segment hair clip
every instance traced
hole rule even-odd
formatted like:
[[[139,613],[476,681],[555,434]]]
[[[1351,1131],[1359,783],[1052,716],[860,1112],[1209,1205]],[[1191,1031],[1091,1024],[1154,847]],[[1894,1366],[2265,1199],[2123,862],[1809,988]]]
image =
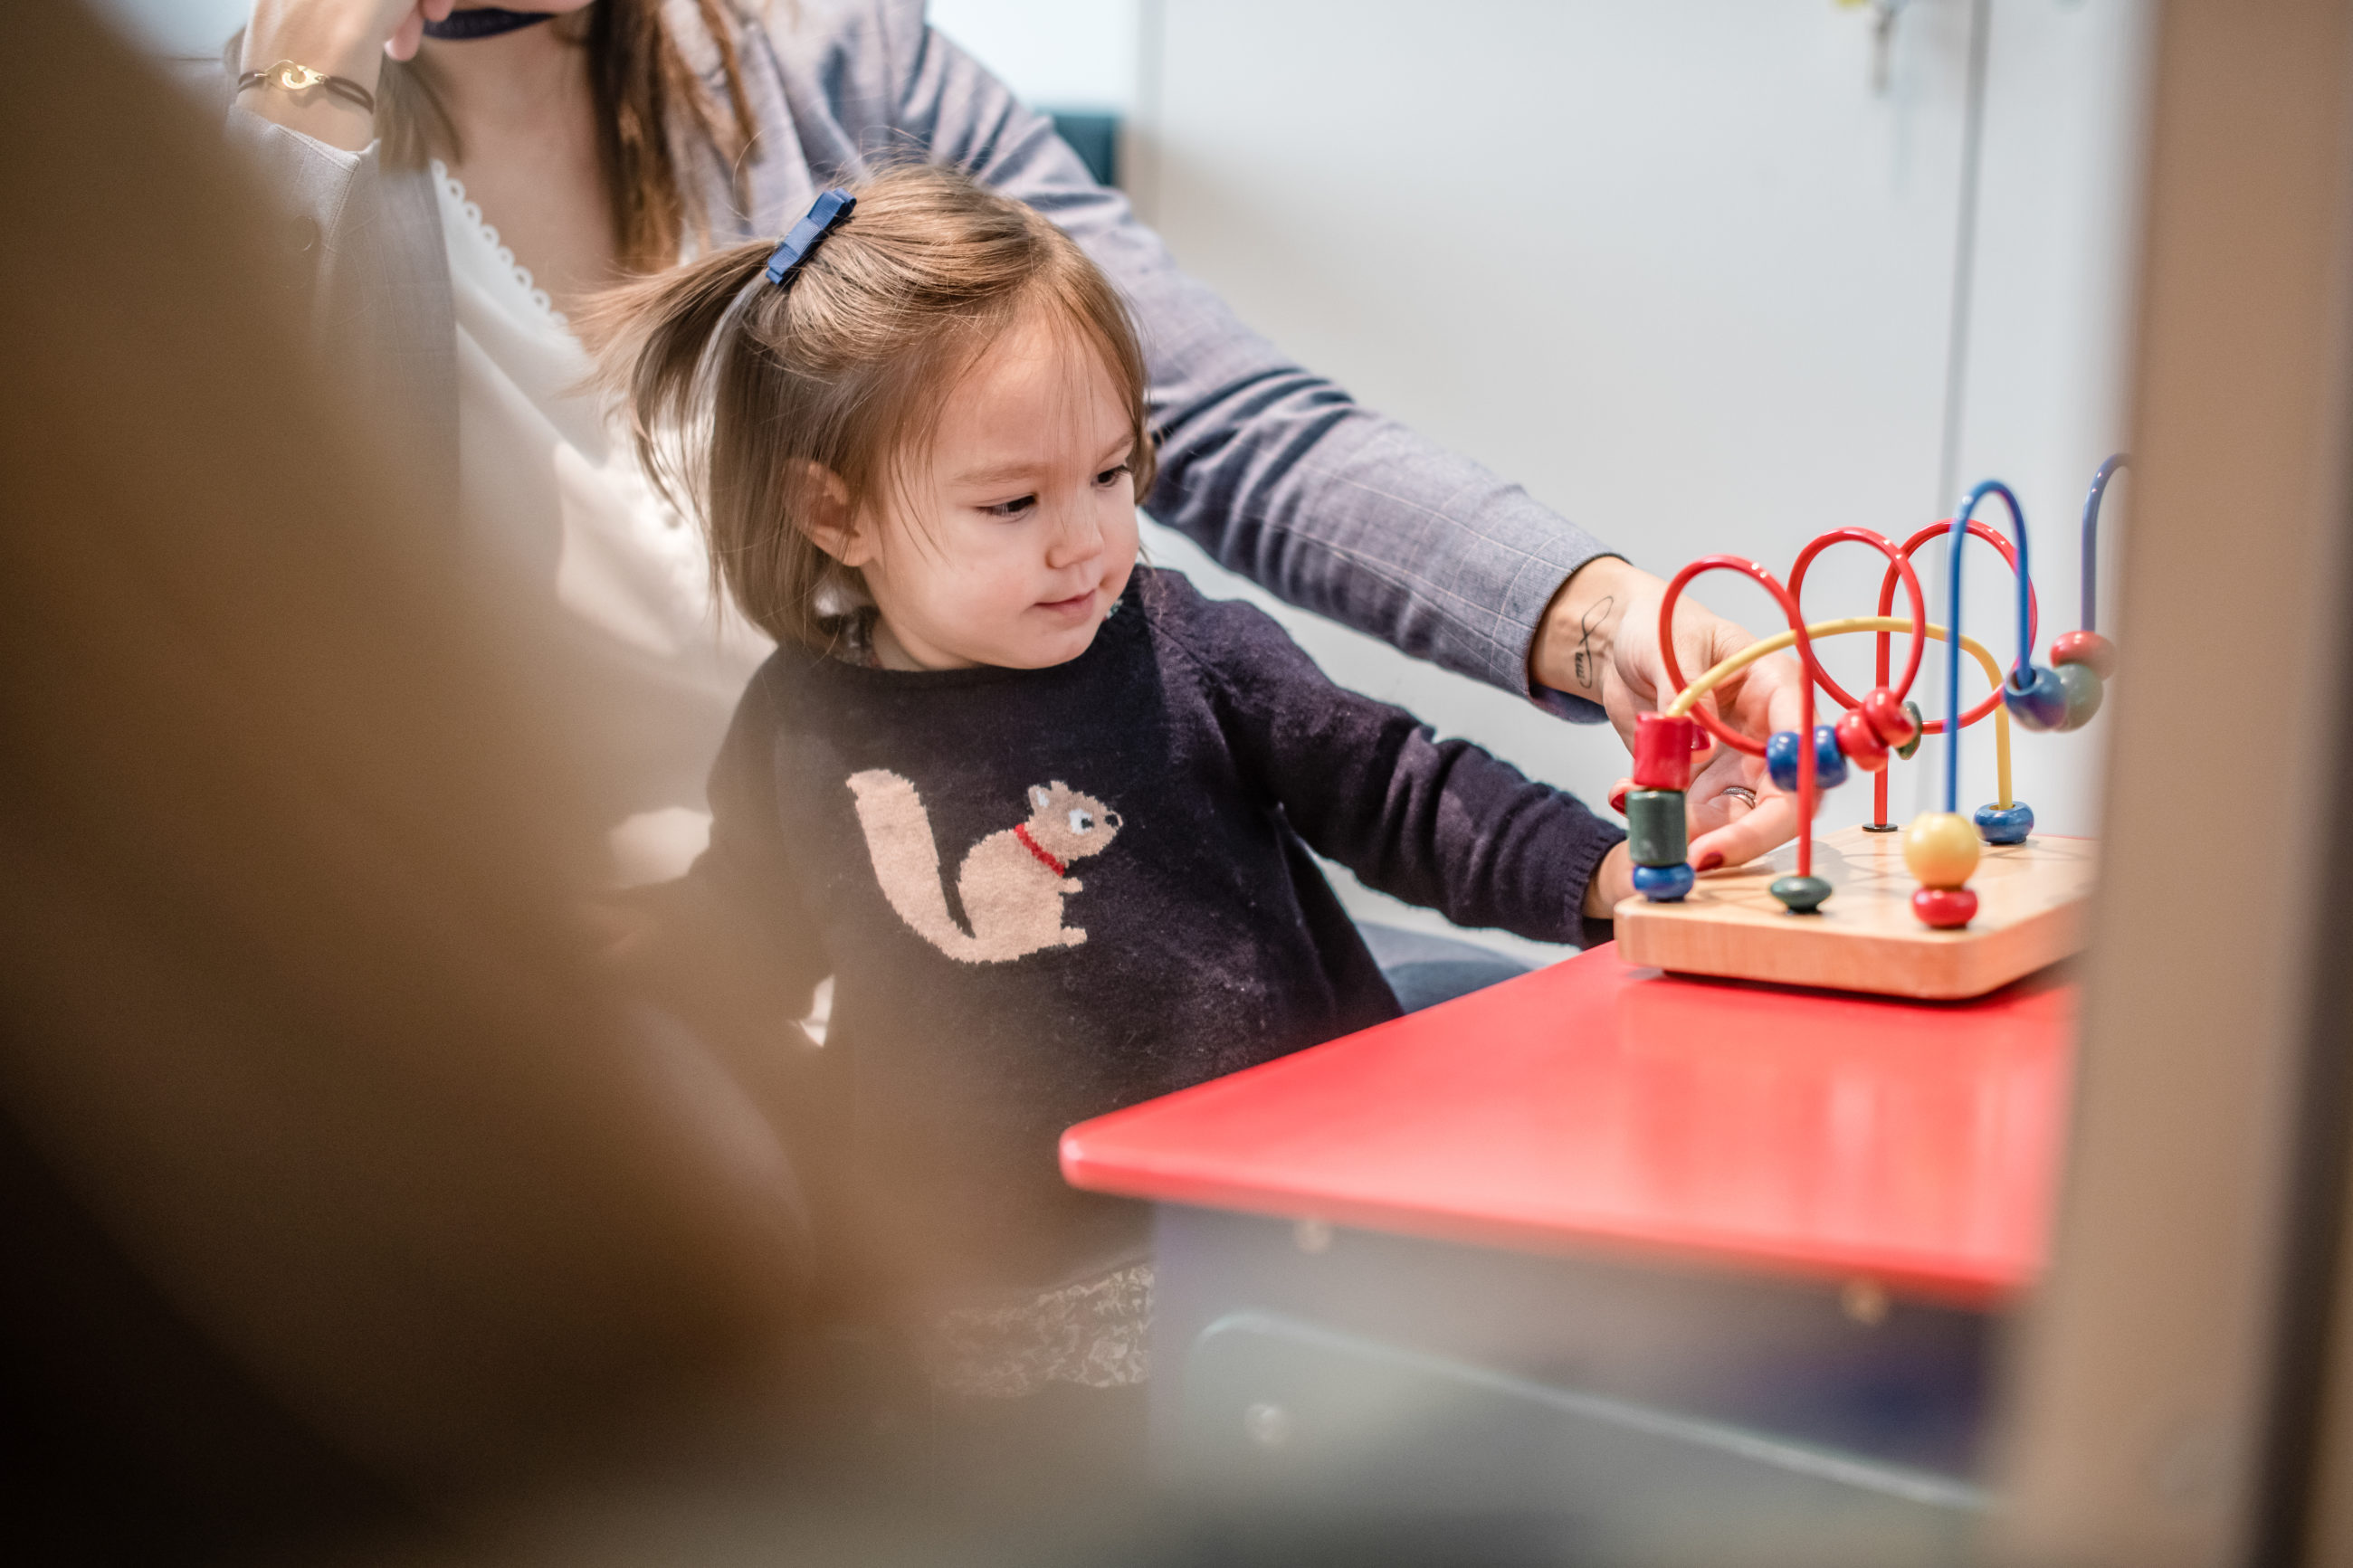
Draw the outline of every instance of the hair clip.
[[[820,195],[806,216],[789,231],[772,253],[765,272],[770,284],[784,287],[823,238],[853,213],[857,199],[846,190],[836,188]]]

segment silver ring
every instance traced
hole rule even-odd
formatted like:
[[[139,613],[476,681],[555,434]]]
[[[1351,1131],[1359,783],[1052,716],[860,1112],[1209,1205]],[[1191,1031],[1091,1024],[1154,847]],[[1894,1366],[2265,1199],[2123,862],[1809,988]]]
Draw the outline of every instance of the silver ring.
[[[1744,785],[1734,784],[1725,786],[1720,793],[1724,795],[1737,797],[1750,809],[1754,810],[1757,805],[1757,796],[1755,791]]]

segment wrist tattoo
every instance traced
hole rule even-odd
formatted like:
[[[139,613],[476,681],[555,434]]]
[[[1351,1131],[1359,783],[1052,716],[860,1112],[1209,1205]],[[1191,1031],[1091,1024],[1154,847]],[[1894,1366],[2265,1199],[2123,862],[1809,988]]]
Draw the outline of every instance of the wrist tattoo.
[[[1592,648],[1593,635],[1598,626],[1604,623],[1613,604],[1613,597],[1606,595],[1588,609],[1580,620],[1578,647],[1572,659],[1573,678],[1580,690],[1598,690],[1600,676],[1599,657]]]

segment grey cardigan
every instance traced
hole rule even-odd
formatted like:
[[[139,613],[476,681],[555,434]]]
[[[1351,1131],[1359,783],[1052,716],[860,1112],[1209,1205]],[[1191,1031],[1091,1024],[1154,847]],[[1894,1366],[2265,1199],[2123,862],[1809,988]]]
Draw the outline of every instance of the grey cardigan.
[[[1461,673],[1535,698],[1566,718],[1599,720],[1597,705],[1528,686],[1525,660],[1539,616],[1561,583],[1604,547],[1501,479],[1359,405],[1336,385],[1295,365],[1244,325],[1208,287],[1186,276],[1119,193],[1097,185],[1051,126],[925,21],[923,0],[801,0],[745,28],[738,58],[760,132],[743,174],[743,205],[713,149],[697,148],[714,232],[725,240],[781,233],[826,185],[854,177],[878,154],[910,152],[955,164],[1042,212],[1074,237],[1128,297],[1145,339],[1161,469],[1146,510],[1280,596]],[[426,172],[386,166],[375,148],[347,153],[243,111],[231,111],[230,132],[290,205],[288,241],[311,263],[313,326],[332,355],[361,375],[367,405],[403,423],[385,432],[431,497],[455,498],[458,419],[453,302],[436,197]],[[694,63],[715,79],[719,62],[691,1],[670,0],[672,20]]]

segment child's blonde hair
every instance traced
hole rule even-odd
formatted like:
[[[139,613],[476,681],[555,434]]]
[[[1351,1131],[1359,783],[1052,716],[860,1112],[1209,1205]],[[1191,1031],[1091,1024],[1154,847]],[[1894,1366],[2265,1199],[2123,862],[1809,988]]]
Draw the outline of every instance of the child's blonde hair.
[[[852,512],[874,504],[903,477],[902,460],[929,438],[948,394],[970,365],[1008,330],[1039,310],[1099,355],[1126,406],[1135,444],[1130,461],[1139,499],[1148,490],[1153,468],[1143,354],[1124,305],[1110,282],[1069,237],[1031,209],[943,166],[900,166],[849,187],[858,199],[852,216],[819,243],[782,289],[764,278],[774,240],[744,244],[607,295],[596,309],[590,334],[602,344],[603,379],[627,395],[639,458],[657,485],[705,527],[715,571],[746,616],[778,640],[826,650],[839,631],[828,586],[854,586],[859,575],[819,550],[807,529],[828,474],[846,486]]]

